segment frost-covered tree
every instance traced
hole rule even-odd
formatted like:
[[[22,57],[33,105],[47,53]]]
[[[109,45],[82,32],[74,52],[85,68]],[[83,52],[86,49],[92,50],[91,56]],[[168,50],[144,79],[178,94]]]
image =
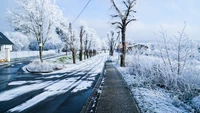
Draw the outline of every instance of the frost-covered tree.
[[[111,30],[110,33],[111,34],[107,34],[108,42],[109,50],[110,50],[109,54],[112,56],[113,56],[114,50],[116,46],[116,45],[119,37],[119,32],[117,37],[115,37],[115,32]]]
[[[102,50],[102,39],[99,38],[101,37],[95,36],[93,41],[92,42],[91,49],[96,50]]]
[[[86,35],[83,39],[84,49],[84,59],[89,58],[89,52],[91,48],[92,44],[93,39],[94,41],[94,36],[97,36],[95,34],[95,30],[91,28],[86,27],[85,29]]]
[[[80,50],[79,53],[79,58],[82,58],[82,53],[84,53],[84,59],[89,58],[89,56],[91,56],[96,55],[92,53],[96,53],[97,47],[98,49],[100,45],[98,44],[101,44],[97,42],[99,42],[99,38],[96,34],[96,31],[93,29],[88,27],[87,23],[83,21],[80,21],[80,25],[79,38],[80,42],[79,40],[80,45],[79,50]]]
[[[17,5],[18,3],[18,8],[15,9],[15,11],[8,11],[9,15],[10,13],[9,19],[10,23],[19,31],[25,34],[29,37],[34,37],[36,40],[38,44],[41,48],[39,53],[41,62],[43,61],[42,58],[42,52],[44,48],[45,43],[49,41],[51,38],[55,38],[54,36],[56,27],[63,28],[63,23],[67,23],[67,21],[63,16],[62,12],[57,5],[55,5],[56,0],[16,0]]]
[[[73,31],[72,33],[72,27],[71,23],[69,23],[69,27],[68,32],[69,30],[68,36],[67,43],[71,52],[72,52],[72,57],[74,65],[76,62],[76,54],[79,49],[79,39],[77,35],[75,34],[78,32]]]
[[[102,39],[104,40],[101,40],[101,45],[102,47],[101,51],[102,49],[105,53],[108,48],[108,44],[106,43],[106,39]]]
[[[14,43],[13,47],[13,51],[16,51],[29,50],[29,44],[31,43],[31,39],[30,39],[25,35],[20,32],[5,32],[4,34]]]
[[[86,34],[86,37],[84,39],[84,59],[88,58],[88,46],[89,42],[88,38],[88,34]]]
[[[84,27],[82,25],[80,28],[80,35],[79,33],[80,41],[80,47],[79,56],[79,60],[82,61],[83,47],[83,37],[85,33]]]
[[[136,19],[134,19],[134,13],[135,13],[137,12],[133,9],[136,3],[136,0],[123,0],[123,4],[125,7],[125,9],[121,8],[120,10],[119,6],[116,5],[115,0],[111,0],[112,5],[114,8],[116,12],[116,14],[112,15],[111,14],[112,18],[115,18],[120,19],[112,23],[112,25],[116,25],[118,29],[122,30],[121,31],[122,50],[121,60],[120,65],[121,67],[125,67],[125,63],[126,49],[126,31],[127,25],[133,21],[136,21]]]
[[[181,32],[178,32],[178,34],[173,36],[172,38],[169,38],[166,33],[163,29],[161,30],[159,36],[162,40],[159,44],[158,42],[158,47],[160,52],[160,56],[162,59],[165,66],[169,73],[173,74],[174,75],[179,75],[183,74],[184,71],[187,63],[190,58],[194,56],[195,56],[195,52],[199,51],[198,50],[198,46],[193,41],[189,40],[189,39],[186,33],[185,34],[186,22],[185,25]]]
[[[62,41],[62,47],[61,49],[64,53],[65,51],[67,56],[67,52],[69,51],[68,43],[67,45],[68,36],[66,35],[68,35],[67,31],[63,30],[59,28],[56,28],[56,32],[59,36],[61,41]]]

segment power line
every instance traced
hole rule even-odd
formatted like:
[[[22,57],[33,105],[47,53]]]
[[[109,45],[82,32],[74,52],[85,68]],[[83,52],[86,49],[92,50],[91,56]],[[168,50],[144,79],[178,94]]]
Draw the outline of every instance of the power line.
[[[85,6],[79,14],[74,20],[72,23],[72,24],[76,21],[86,8],[90,2],[92,0],[89,0]]]

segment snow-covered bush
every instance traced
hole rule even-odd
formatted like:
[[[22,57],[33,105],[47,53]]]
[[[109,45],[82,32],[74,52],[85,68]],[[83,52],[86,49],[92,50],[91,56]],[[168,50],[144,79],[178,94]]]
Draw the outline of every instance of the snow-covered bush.
[[[191,102],[192,106],[195,108],[197,113],[199,113],[200,111],[200,96],[197,96],[193,98]]]
[[[157,57],[141,55],[130,55],[132,56],[127,56],[127,66],[129,67],[131,74],[133,74],[137,80],[137,86],[143,86],[151,88],[159,87],[164,88],[168,90],[172,90],[176,92],[188,92],[195,91],[196,88],[197,90],[199,86],[200,76],[197,76],[200,74],[200,70],[196,66],[198,65],[194,65],[186,66],[185,71],[184,69],[183,74],[179,75],[172,73],[168,70],[170,69],[166,67],[161,58]],[[173,64],[173,68],[177,68],[174,65],[175,63]],[[196,61],[196,62],[200,63],[200,62]]]
[[[60,39],[56,37],[56,38],[51,39],[44,44],[44,48],[42,49],[47,50],[53,50],[60,49],[64,46],[64,42],[63,44]],[[39,48],[38,43],[36,40],[32,40],[34,41],[31,41],[29,45],[29,49],[35,51],[37,50],[38,52]]]
[[[38,51],[39,50],[39,46],[37,41],[32,41],[29,45],[29,49],[33,51]]]
[[[4,34],[14,43],[13,47],[13,51],[16,51],[29,50],[29,45],[31,41],[30,42],[30,38],[29,38],[20,32],[5,32]]]
[[[28,65],[26,66],[28,67],[26,67],[28,71],[37,73],[41,73],[52,72],[56,70],[62,69],[64,66],[65,65],[53,63],[44,62],[42,63],[39,61],[34,61]]]
[[[158,44],[149,56],[147,56],[143,54],[140,54],[143,52],[137,51],[133,52],[133,54],[127,57],[127,66],[129,67],[130,71],[135,77],[137,80],[136,86],[139,86],[151,88],[157,88],[159,87],[164,89],[169,90],[179,95],[179,98],[183,100],[187,99],[191,99],[199,88],[200,75],[200,69],[198,69],[199,65],[198,56],[199,55],[198,51],[198,47],[196,43],[192,41],[189,40],[187,36],[184,32],[185,26],[184,29],[177,35],[179,36],[174,36],[174,39],[170,38],[170,40],[167,36],[164,31],[160,32],[160,36],[163,40],[163,42],[158,43]]]

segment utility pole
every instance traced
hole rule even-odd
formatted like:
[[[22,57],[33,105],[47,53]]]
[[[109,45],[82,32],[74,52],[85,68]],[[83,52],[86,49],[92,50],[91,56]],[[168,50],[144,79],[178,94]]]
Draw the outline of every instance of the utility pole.
[[[120,31],[116,32],[118,33],[118,38],[117,36],[118,42],[118,59],[117,63],[118,63],[120,59],[119,60],[120,56],[120,47],[119,49],[120,43]]]

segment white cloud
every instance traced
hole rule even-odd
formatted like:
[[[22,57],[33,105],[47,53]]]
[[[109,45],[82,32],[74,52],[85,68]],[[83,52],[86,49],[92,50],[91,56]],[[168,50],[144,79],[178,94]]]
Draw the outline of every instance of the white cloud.
[[[161,29],[161,27],[165,30],[168,35],[169,36],[173,37],[171,36],[175,35],[182,30],[184,26],[184,22],[176,23],[171,23],[151,24],[147,24],[139,21],[137,22],[133,22],[132,25],[131,23],[127,29],[127,38],[129,38],[135,40],[156,40],[156,38],[154,34],[155,33],[157,34]],[[189,39],[194,40],[198,40],[199,35],[199,31],[200,27],[198,26],[196,26],[188,24],[186,26],[185,33],[188,35]]]

